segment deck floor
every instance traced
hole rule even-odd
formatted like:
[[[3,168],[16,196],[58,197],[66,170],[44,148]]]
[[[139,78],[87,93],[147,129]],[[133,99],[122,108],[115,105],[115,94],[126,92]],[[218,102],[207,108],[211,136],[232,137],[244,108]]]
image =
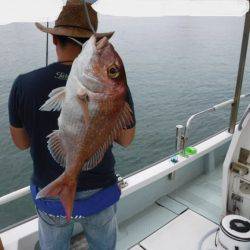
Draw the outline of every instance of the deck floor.
[[[139,246],[136,246],[136,242],[138,243],[168,223],[188,209],[190,209],[216,223],[219,223],[221,214],[221,191],[222,167],[220,166],[210,173],[204,174],[181,187],[168,195],[161,198],[152,206],[146,209],[142,212],[119,225],[119,233],[118,237],[117,250],[126,250],[133,247],[140,250]]]
[[[215,170],[208,174],[204,174],[171,193],[169,197],[186,206],[192,210],[202,215],[216,223],[219,223],[222,209],[222,194],[221,190],[222,180],[222,168],[218,166]]]
[[[146,250],[164,250],[168,249],[175,250],[185,250],[183,249],[191,250],[195,250],[199,249],[199,245],[200,241],[208,231],[215,230],[218,226],[214,223],[202,216],[189,209],[183,213],[153,234],[148,237],[144,240],[139,243],[139,246]],[[204,249],[214,249],[214,235],[210,239],[202,244]]]
[[[117,250],[126,250],[133,247],[133,249],[141,249],[137,244],[167,224],[188,209],[190,209],[216,223],[219,223],[221,212],[221,190],[222,168],[218,167],[213,171],[207,174],[202,175],[181,187],[168,195],[163,197],[149,207],[148,207],[143,211],[124,222],[119,225],[118,239],[117,246]],[[76,236],[72,241],[71,250],[83,250],[87,249],[87,243],[83,236]]]

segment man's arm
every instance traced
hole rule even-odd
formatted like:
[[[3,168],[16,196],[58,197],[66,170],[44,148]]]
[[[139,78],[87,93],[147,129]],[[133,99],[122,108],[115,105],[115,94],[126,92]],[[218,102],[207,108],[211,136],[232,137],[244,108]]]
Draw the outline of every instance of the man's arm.
[[[30,146],[30,142],[29,137],[25,129],[23,128],[17,128],[10,125],[10,133],[13,141],[16,146],[17,147],[22,150],[28,149]]]
[[[23,127],[23,123],[21,117],[22,110],[21,107],[22,107],[20,99],[20,92],[23,92],[22,91],[19,85],[20,80],[19,76],[15,81],[12,87],[10,92],[8,106],[9,112],[10,132],[12,139],[14,143],[19,149],[24,150],[30,147],[30,142],[29,137],[26,131]]]
[[[115,141],[122,146],[125,147],[129,146],[132,142],[134,138],[135,134],[135,127],[134,127],[130,129],[122,130],[122,131],[118,138]]]
[[[136,121],[135,116],[134,105],[131,93],[129,87],[128,90],[126,101],[129,104],[130,108],[131,108],[133,121],[131,125],[126,128],[124,128],[118,138],[116,138],[115,142],[116,142],[122,146],[126,147],[130,145],[134,139],[135,133],[136,128],[135,130]]]

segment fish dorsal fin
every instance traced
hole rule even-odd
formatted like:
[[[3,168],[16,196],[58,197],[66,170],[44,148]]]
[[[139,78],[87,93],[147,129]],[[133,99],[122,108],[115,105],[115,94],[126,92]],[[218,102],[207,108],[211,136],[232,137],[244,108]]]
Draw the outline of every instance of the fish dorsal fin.
[[[60,87],[51,91],[49,95],[49,99],[39,108],[39,110],[44,111],[59,111],[61,110],[61,106],[63,101],[65,97],[65,87]]]
[[[103,158],[108,148],[114,141],[121,132],[124,128],[125,129],[133,123],[132,111],[128,103],[125,103],[124,107],[117,119],[114,126],[112,131],[109,136],[107,140],[99,149],[84,165],[82,169],[84,171],[90,170],[97,166]]]
[[[65,167],[66,165],[66,155],[65,150],[62,143],[61,139],[60,132],[59,130],[56,130],[51,133],[51,134],[46,137],[49,138],[47,144],[48,142],[48,148],[51,154],[55,161],[61,165],[61,166]]]

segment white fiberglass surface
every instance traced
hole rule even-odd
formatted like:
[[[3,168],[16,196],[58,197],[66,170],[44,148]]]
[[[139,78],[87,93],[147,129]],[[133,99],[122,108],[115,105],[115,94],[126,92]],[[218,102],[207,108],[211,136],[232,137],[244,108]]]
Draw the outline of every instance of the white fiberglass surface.
[[[135,245],[165,225],[176,217],[177,215],[169,210],[156,204],[153,204],[141,212],[134,216],[123,222],[119,226],[117,246],[117,250],[126,250]]]
[[[161,249],[156,247],[159,242],[165,237],[166,229],[161,235],[162,239],[157,243],[158,236],[157,235],[158,230],[160,231],[164,228],[174,228],[171,226],[167,226],[176,220],[181,223],[174,226],[175,234],[178,230],[183,233],[183,230],[178,225],[185,221],[185,218],[189,218],[189,214],[194,215],[194,218],[197,218],[197,228],[189,235],[197,240],[209,230],[215,227],[220,220],[222,203],[221,198],[221,191],[222,169],[221,164],[209,172],[206,172],[169,194],[162,197],[151,206],[146,208],[141,212],[128,219],[119,225],[118,244],[118,249],[120,250],[127,249],[138,244],[145,243],[142,249]],[[188,216],[182,219],[181,216],[187,212]],[[195,245],[191,241],[192,249],[195,249]],[[166,237],[171,237],[172,234],[167,233]],[[182,248],[172,248],[175,249],[184,249]],[[189,226],[188,222],[186,226],[187,228]],[[173,240],[173,246],[176,246]],[[175,174],[178,175],[178,170]],[[152,237],[149,235],[156,235]]]
[[[61,0],[10,0],[0,0],[0,24],[6,24],[16,22],[50,22],[55,20],[58,16],[63,6],[63,1]]]
[[[128,219],[119,225],[118,246],[122,250],[138,244],[148,237],[152,234],[171,222],[173,218],[177,218],[186,212],[191,210],[195,213],[207,223],[213,227],[220,222],[222,202],[221,198],[222,194],[221,188],[222,180],[222,168],[221,163],[215,167],[205,172],[167,195],[163,196],[159,199],[151,206],[146,208],[141,212]],[[207,231],[205,229],[197,237]],[[177,170],[176,175],[181,174]],[[195,231],[192,237],[196,237]],[[204,163],[206,160],[204,157]]]
[[[176,190],[169,195],[169,197],[182,204],[186,206],[196,212],[217,223],[219,223],[221,217],[222,209],[222,167],[220,166],[214,170],[208,173],[202,175],[181,187]]]
[[[153,0],[155,1],[147,0],[98,0],[94,5],[95,10],[101,14],[117,16],[144,17],[176,16],[242,16],[248,11],[249,7],[249,2],[245,0],[181,0],[178,1],[174,0]]]
[[[191,210],[188,210],[170,222],[165,226],[144,240],[140,242],[140,246],[141,246],[146,250],[163,250],[167,249],[176,250],[184,249],[193,250],[197,250],[200,239],[209,231],[214,229],[218,227],[217,225]],[[214,245],[212,244],[206,249],[210,249]]]

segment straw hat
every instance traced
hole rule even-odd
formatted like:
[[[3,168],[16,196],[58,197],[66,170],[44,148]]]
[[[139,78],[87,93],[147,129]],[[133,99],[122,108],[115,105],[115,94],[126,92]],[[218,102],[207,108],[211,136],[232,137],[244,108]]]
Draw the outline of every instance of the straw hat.
[[[43,32],[48,33],[54,35],[62,36],[66,36],[80,38],[90,38],[93,33],[88,21],[83,3],[79,0],[68,0],[55,23],[54,28],[48,28],[43,25],[39,23],[35,24],[37,28]],[[89,15],[90,21],[95,31],[97,30],[98,23],[97,14],[91,6],[91,4],[87,3],[87,7]],[[99,38],[106,36],[108,39],[112,36],[114,32],[110,32],[106,33],[96,33]]]

